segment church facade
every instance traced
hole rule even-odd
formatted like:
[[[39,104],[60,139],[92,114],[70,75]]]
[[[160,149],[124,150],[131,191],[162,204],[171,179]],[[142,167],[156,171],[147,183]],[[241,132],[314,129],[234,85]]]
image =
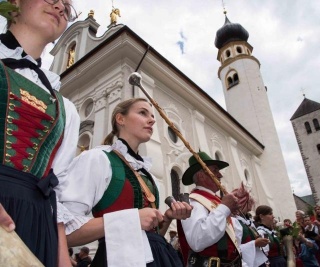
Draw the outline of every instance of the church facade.
[[[89,149],[100,144],[104,138],[111,130],[110,117],[115,106],[123,100],[133,97],[145,97],[139,88],[128,83],[128,78],[135,70],[144,55],[144,59],[138,70],[142,77],[142,84],[148,93],[159,105],[195,151],[204,151],[214,158],[228,162],[230,166],[222,171],[223,177],[222,182],[228,192],[239,186],[242,181],[251,191],[258,205],[265,204],[273,208],[275,217],[280,219],[293,218],[296,208],[267,96],[266,88],[263,83],[259,69],[260,63],[252,54],[252,48],[247,41],[248,37],[241,25],[231,23],[226,17],[226,24],[217,32],[216,43],[218,50],[218,60],[222,63],[218,73],[223,85],[227,106],[227,112],[205,92],[165,58],[128,27],[124,25],[113,25],[100,37],[95,37],[99,25],[91,15],[85,20],[74,23],[61,37],[52,51],[54,59],[51,69],[61,75],[62,87],[61,92],[75,104],[81,117],[81,124],[78,153],[85,149]],[[192,154],[161,117],[158,112],[154,110],[156,122],[152,139],[141,147],[139,153],[153,158],[153,166],[151,172],[156,176],[160,191],[161,209],[165,210],[164,200],[167,196],[190,191],[193,186],[184,186],[181,182],[182,173],[188,168],[188,159]]]

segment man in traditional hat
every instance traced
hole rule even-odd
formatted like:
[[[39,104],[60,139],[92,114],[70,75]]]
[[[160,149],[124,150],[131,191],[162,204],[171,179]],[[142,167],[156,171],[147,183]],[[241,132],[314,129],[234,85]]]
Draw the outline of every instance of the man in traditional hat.
[[[193,207],[191,217],[181,222],[182,226],[178,224],[179,239],[186,266],[191,267],[213,266],[218,267],[218,265],[223,266],[241,266],[241,258],[239,250],[239,246],[241,233],[241,228],[235,229],[240,223],[233,223],[234,219],[229,216],[238,209],[238,200],[234,194],[227,194],[221,199],[216,194],[219,190],[218,186],[213,180],[202,168],[193,155],[189,160],[189,166],[182,178],[183,185],[190,185],[194,183],[196,186],[192,191],[190,195],[190,202]],[[219,181],[222,177],[220,170],[230,165],[225,162],[211,159],[205,152],[198,152],[199,156]],[[238,231],[237,236],[234,230]]]

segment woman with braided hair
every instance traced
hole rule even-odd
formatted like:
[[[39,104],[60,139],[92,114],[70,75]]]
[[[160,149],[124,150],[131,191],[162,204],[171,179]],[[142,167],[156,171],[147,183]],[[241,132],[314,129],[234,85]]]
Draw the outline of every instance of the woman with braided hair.
[[[173,219],[184,219],[190,217],[192,207],[186,203],[177,201],[172,203],[170,208],[163,213],[159,209],[159,193],[155,178],[150,172],[152,164],[150,158],[140,156],[139,151],[141,145],[149,141],[153,133],[153,127],[155,120],[151,104],[145,98],[134,98],[118,103],[113,112],[111,118],[112,130],[102,145],[82,153],[72,161],[67,175],[68,182],[60,193],[59,198],[76,218],[67,225],[68,244],[76,247],[99,239],[99,247],[90,267],[125,267],[136,266],[159,267],[183,267],[182,263],[177,253],[169,243],[163,237]],[[88,216],[92,212],[94,218]]]

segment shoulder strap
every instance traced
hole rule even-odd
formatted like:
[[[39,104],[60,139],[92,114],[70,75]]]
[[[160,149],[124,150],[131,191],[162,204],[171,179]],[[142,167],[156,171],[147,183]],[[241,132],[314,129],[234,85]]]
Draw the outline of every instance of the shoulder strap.
[[[118,155],[118,157],[122,159],[124,163],[128,166],[135,175],[141,187],[142,191],[145,195],[148,200],[149,201],[152,208],[156,208],[155,199],[155,197],[149,188],[141,177],[139,173],[135,170],[134,170],[130,164],[121,153],[116,150],[113,150],[114,153]]]
[[[210,211],[211,211],[217,207],[217,204],[209,200],[203,196],[199,194],[195,193],[191,193],[188,197],[195,200],[201,204]],[[226,233],[227,233],[231,240],[234,244],[239,254],[241,254],[240,251],[233,227],[232,227],[231,223],[228,222],[228,218],[227,220]]]

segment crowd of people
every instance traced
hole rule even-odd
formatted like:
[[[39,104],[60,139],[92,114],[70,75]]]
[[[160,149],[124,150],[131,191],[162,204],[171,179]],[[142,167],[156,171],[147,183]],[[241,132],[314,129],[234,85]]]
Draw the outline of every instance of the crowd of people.
[[[56,40],[77,16],[71,0],[9,0],[20,9],[11,14],[12,20],[8,22],[8,31],[0,36],[0,91],[0,134],[0,225],[10,232],[14,229],[29,249],[46,267],[87,266],[93,267],[140,266],[154,267],[247,266],[251,267],[262,266],[281,267],[286,265],[286,252],[283,248],[280,235],[276,232],[272,208],[265,205],[257,206],[253,220],[249,215],[255,202],[244,185],[228,194],[219,197],[221,169],[228,167],[228,162],[213,159],[203,151],[197,154],[218,180],[214,181],[193,155],[189,160],[189,167],[182,176],[183,185],[195,185],[190,194],[190,202],[173,200],[165,212],[159,210],[160,198],[156,178],[150,173],[151,159],[139,155],[139,147],[151,139],[155,122],[152,106],[145,98],[136,98],[125,100],[116,106],[111,117],[112,130],[106,137],[102,145],[75,156],[80,121],[75,106],[68,100],[59,94],[60,83],[58,75],[41,68],[41,55],[46,45]],[[295,249],[295,254],[304,266],[318,266],[318,244],[320,217],[320,208],[317,206],[315,220],[297,213],[297,223],[301,229],[291,246]],[[92,260],[87,247],[82,247],[79,253],[73,254],[72,247],[85,245],[93,241],[99,241],[98,249]],[[171,231],[169,243],[164,237],[174,219],[178,230]],[[292,229],[291,221],[285,221],[285,228]]]

